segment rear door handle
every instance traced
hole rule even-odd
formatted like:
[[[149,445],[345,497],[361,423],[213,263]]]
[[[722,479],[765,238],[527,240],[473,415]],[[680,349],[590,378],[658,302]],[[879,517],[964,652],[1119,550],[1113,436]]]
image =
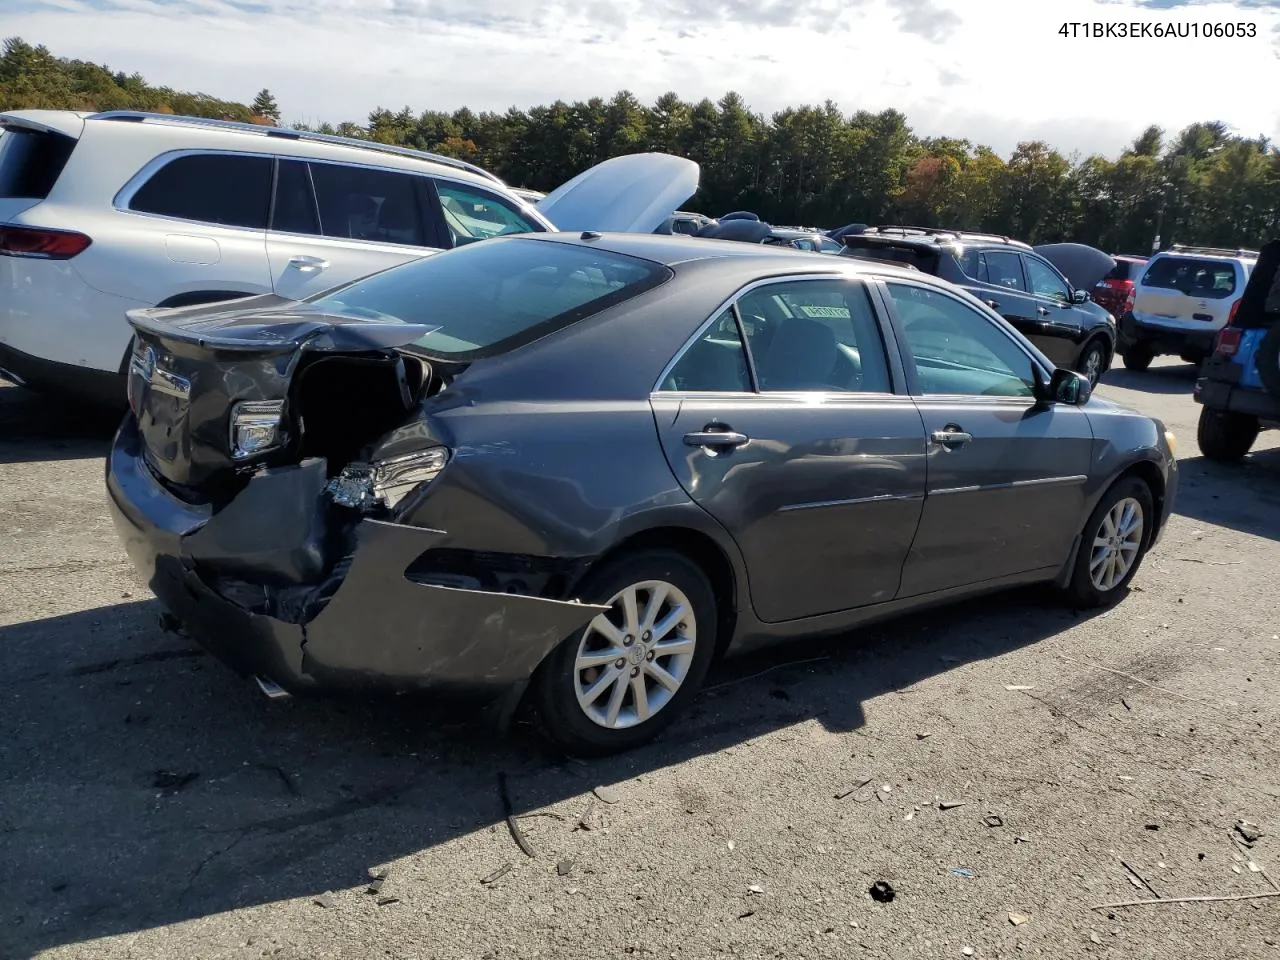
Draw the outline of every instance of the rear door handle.
[[[969,442],[973,439],[972,434],[963,431],[956,427],[950,426],[944,429],[933,431],[931,438],[934,443],[950,449],[955,446],[959,446]]]
[[[288,261],[288,265],[300,272],[309,273],[318,273],[323,271],[330,265],[329,261],[320,257],[310,256],[297,256],[292,258]]]
[[[726,429],[715,429],[705,428],[701,431],[688,433],[684,437],[684,444],[691,446],[709,448],[711,452],[715,452],[717,448],[724,448],[729,449],[744,445],[749,441],[749,437],[741,433]]]
[[[1037,313],[1041,316],[1049,316],[1051,312],[1049,309],[1043,306],[1037,306]]]
[[[988,299],[983,302],[993,309],[999,309],[1000,305],[999,301],[992,299]]]

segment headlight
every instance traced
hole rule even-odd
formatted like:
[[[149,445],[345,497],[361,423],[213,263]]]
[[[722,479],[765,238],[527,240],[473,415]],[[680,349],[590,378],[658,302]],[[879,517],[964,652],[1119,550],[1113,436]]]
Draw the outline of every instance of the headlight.
[[[244,460],[272,449],[282,442],[282,421],[284,400],[271,401],[244,401],[235,404],[232,409],[230,425],[230,447],[232,460]]]
[[[393,509],[415,488],[434,479],[448,462],[449,452],[445,447],[435,447],[425,451],[371,463],[356,463],[348,465],[328,484],[328,491],[335,502],[343,506],[363,510],[379,508]]]
[[[1166,429],[1164,432],[1165,439],[1171,453],[1176,457],[1177,445],[1176,437],[1172,431]]]

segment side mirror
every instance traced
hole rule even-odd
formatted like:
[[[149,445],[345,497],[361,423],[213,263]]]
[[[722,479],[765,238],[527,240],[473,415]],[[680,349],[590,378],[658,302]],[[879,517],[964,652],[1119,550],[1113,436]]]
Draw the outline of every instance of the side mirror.
[[[1054,373],[1050,382],[1050,392],[1053,402],[1077,406],[1082,406],[1087,403],[1091,395],[1092,388],[1088,377],[1075,371],[1059,368]]]
[[[1034,399],[1040,404],[1045,405],[1058,403],[1079,406],[1083,406],[1090,398],[1092,389],[1088,378],[1084,375],[1071,370],[1060,368],[1056,369],[1050,378],[1046,379],[1040,367],[1033,363],[1031,369]]]
[[[1073,304],[1082,304],[1091,298],[1088,291],[1079,289],[1071,291],[1070,302]]]

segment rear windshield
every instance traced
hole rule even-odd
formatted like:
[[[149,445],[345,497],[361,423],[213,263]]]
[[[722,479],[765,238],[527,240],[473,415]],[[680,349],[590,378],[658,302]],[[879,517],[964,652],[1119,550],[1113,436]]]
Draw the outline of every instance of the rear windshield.
[[[1188,295],[1202,298],[1221,299],[1233,295],[1236,290],[1236,271],[1233,262],[1176,256],[1158,258],[1151,262],[1142,280],[1143,285],[1156,288],[1178,290]]]
[[[926,272],[933,273],[936,267],[937,253],[931,250],[911,245],[896,246],[864,240],[857,236],[845,237],[845,255],[857,258],[909,265]]]
[[[77,141],[61,134],[10,128],[0,134],[0,198],[45,199],[60,175]]]
[[[414,343],[427,355],[462,360],[497,354],[598,313],[654,287],[671,276],[670,270],[659,264],[603,250],[557,242],[498,238],[404,264],[311,299],[314,304],[378,318],[384,317],[439,327]]]
[[[1127,261],[1119,260],[1114,268],[1106,275],[1105,279],[1124,281],[1133,279],[1144,264]]]

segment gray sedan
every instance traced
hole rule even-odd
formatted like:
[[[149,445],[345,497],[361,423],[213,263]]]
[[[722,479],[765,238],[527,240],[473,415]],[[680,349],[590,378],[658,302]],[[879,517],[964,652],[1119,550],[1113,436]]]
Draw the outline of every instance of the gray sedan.
[[[989,307],[946,282],[892,265],[684,237],[581,233],[498,238],[388,270],[300,303],[272,298],[130,314],[137,335],[130,370],[130,409],[109,457],[107,483],[117,528],[139,572],[200,643],[274,695],[357,688],[480,696],[509,719],[517,707],[532,708],[548,735],[572,752],[613,752],[642,742],[679,716],[716,656],[802,635],[834,633],[917,608],[1025,583],[1054,582],[1081,606],[1116,602],[1166,523],[1177,487],[1173,438],[1159,422],[1091,397],[1087,379],[1053,366]]]

